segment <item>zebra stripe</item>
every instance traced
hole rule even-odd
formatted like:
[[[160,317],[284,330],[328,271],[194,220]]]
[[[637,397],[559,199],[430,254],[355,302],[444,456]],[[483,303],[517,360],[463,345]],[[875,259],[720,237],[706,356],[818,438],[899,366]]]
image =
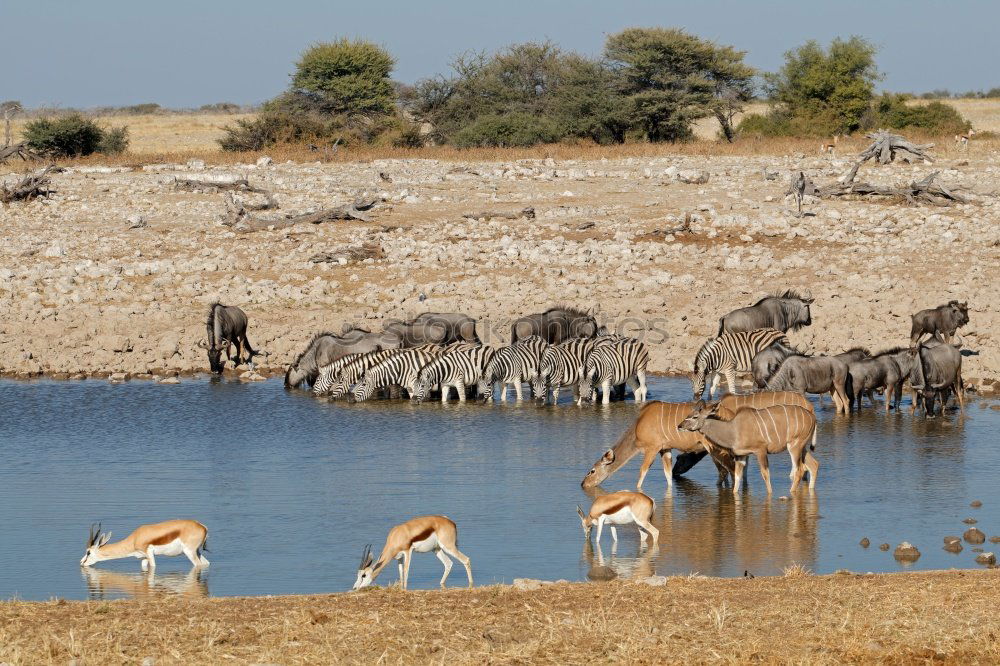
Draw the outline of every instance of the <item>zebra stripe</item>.
[[[493,398],[494,384],[501,383],[501,400],[506,400],[507,386],[513,384],[518,401],[523,398],[521,383],[525,381],[530,382],[536,377],[542,356],[548,345],[540,336],[529,336],[497,351],[486,365],[478,384],[479,395],[487,401]]]
[[[422,401],[433,386],[440,385],[442,402],[446,402],[453,385],[461,403],[466,400],[465,388],[479,381],[485,367],[496,351],[492,346],[473,344],[463,344],[452,347],[420,369],[414,389],[413,399],[418,403]]]
[[[355,388],[353,394],[354,400],[360,402],[371,398],[377,390],[395,385],[402,386],[412,396],[414,392],[414,385],[420,369],[428,363],[435,359],[437,355],[426,351],[415,349],[406,349],[369,368]]]
[[[596,345],[609,342],[608,335],[600,338],[574,338],[553,346],[549,346],[544,352],[540,361],[538,373],[532,382],[532,390],[535,397],[546,401],[550,389],[553,396],[553,404],[557,403],[560,388],[573,387],[574,398],[576,397],[579,382],[586,360]]]
[[[340,372],[345,366],[361,357],[362,353],[346,354],[339,358],[332,363],[321,367],[316,381],[313,387],[313,391],[314,395],[321,395],[327,393],[333,386]]]
[[[597,345],[587,359],[583,374],[580,381],[578,403],[582,403],[584,396],[596,400],[596,383],[602,386],[602,402],[608,405],[612,386],[625,383],[632,389],[636,402],[644,402],[646,398],[645,372],[649,361],[649,354],[645,345],[640,341],[630,338],[623,338],[619,340]]]
[[[343,367],[328,392],[331,398],[339,398],[347,394],[353,386],[361,380],[369,368],[403,351],[402,349],[390,349],[364,353],[354,360]]]
[[[708,340],[699,350],[695,358],[694,376],[692,380],[695,400],[700,399],[703,394],[707,377],[714,373],[725,375],[730,393],[735,393],[735,376],[737,372],[751,372],[753,356],[777,342],[789,347],[790,345],[785,334],[775,329],[755,329],[757,330],[724,334],[716,338]],[[710,393],[714,396],[715,388],[714,382]]]

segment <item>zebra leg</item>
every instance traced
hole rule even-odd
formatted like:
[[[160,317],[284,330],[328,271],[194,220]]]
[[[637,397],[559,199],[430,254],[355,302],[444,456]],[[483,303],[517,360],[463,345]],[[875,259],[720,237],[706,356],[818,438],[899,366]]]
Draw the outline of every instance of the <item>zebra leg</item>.
[[[605,379],[602,383],[601,387],[603,395],[602,400],[602,404],[607,405],[610,403],[611,383],[609,379]]]
[[[460,379],[456,381],[455,386],[458,397],[460,403],[464,403],[466,400],[466,387],[464,382]]]
[[[557,385],[552,391],[552,404],[554,405],[558,403],[560,389]],[[577,392],[578,391],[574,391],[574,398]]]
[[[626,387],[632,391],[634,400],[637,402],[641,402],[638,395],[638,388],[639,386],[638,382],[635,378],[631,378],[626,381]]]
[[[637,396],[637,401],[641,402],[645,402],[647,398],[648,390],[646,383],[646,374],[644,370],[639,370],[636,375],[639,383],[639,392],[641,393],[641,397]]]
[[[522,383],[521,377],[516,377],[514,385],[516,397],[517,401],[523,401]]]
[[[729,367],[725,373],[727,386],[730,392],[735,395],[739,393],[737,389],[736,380],[736,376],[735,367]]]
[[[507,394],[508,384],[505,382],[501,382],[500,397],[500,402],[506,402],[507,398]]]
[[[709,389],[709,395],[710,399],[714,397],[719,385],[721,378],[721,374],[715,371],[712,376],[712,380]]]
[[[442,383],[441,386],[441,403],[447,403],[450,392],[450,385]]]

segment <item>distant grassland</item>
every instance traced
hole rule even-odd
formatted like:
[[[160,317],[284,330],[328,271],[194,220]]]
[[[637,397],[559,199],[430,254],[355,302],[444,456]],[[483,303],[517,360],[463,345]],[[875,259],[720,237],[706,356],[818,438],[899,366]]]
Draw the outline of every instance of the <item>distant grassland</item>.
[[[815,152],[815,139],[778,138],[752,142],[744,141],[731,145],[717,142],[718,122],[713,118],[704,118],[696,123],[694,130],[699,141],[686,145],[663,146],[643,144],[604,147],[587,145],[541,146],[524,149],[477,149],[460,151],[445,147],[435,147],[423,149],[361,148],[343,151],[332,159],[360,159],[422,157],[442,159],[497,160],[552,156],[559,159],[648,156],[670,153],[695,154],[786,154],[797,151]],[[90,161],[102,162],[128,162],[137,158],[143,161],[161,158],[174,160],[186,157],[202,157],[221,162],[246,161],[246,156],[222,155],[216,140],[224,136],[224,127],[253,114],[186,113],[124,116],[97,116],[98,121],[107,126],[127,125],[130,133],[129,155],[116,158],[97,156]],[[1000,132],[1000,99],[949,99],[943,101],[956,107],[972,124],[976,130]],[[275,158],[315,160],[319,156],[297,147],[270,149],[267,153]],[[746,113],[766,112],[767,104],[756,103],[747,106]],[[24,121],[14,123],[14,135],[19,136]],[[914,100],[913,104],[926,104],[928,100]],[[861,146],[863,139],[854,139]]]

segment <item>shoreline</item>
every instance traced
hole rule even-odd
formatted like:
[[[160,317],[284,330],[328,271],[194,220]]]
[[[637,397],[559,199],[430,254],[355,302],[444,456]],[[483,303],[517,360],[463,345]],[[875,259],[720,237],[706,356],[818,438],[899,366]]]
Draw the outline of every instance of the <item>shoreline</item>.
[[[110,601],[0,602],[0,660],[12,664],[46,662],[138,662],[150,657],[154,663],[247,663],[447,661],[461,663],[577,663],[587,661],[663,662],[797,662],[893,661],[996,662],[1000,655],[1000,622],[983,598],[1000,580],[1000,571],[971,569],[879,574],[838,573],[819,576],[792,569],[786,576],[729,579],[694,576],[653,577],[646,582],[546,583],[531,581],[474,588],[403,592],[393,587],[327,595],[196,598],[181,595]]]

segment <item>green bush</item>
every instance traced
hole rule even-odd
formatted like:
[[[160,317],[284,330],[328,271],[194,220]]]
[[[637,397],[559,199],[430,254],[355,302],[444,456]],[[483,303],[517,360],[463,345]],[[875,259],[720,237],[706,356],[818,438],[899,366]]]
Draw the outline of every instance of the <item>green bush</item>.
[[[737,133],[744,137],[762,137],[787,136],[792,134],[791,123],[788,115],[778,112],[772,112],[767,114],[746,114],[737,126]]]
[[[520,112],[510,114],[481,116],[457,132],[451,142],[458,147],[520,147],[553,142],[560,138],[557,129],[552,121],[542,117]]]
[[[909,129],[918,129],[930,133],[956,134],[967,131],[971,126],[953,106],[937,101],[922,105],[906,105],[907,96],[887,93],[876,98],[873,103],[871,118],[866,118],[867,129],[883,127],[902,130]]]
[[[303,53],[298,62],[292,82],[293,88],[323,95],[334,113],[358,114],[390,114],[394,111],[395,97],[390,76],[395,61],[385,49],[370,42],[342,39],[335,42],[316,44]]]
[[[40,153],[60,157],[89,155],[99,150],[105,133],[96,122],[77,113],[54,118],[43,118],[27,123],[23,132],[24,138],[29,147]]]
[[[103,135],[96,151],[104,154],[115,155],[123,153],[127,150],[129,143],[129,132],[127,126],[111,128],[103,130]]]
[[[310,114],[268,110],[254,118],[237,120],[235,125],[225,128],[226,135],[218,141],[224,151],[236,152],[259,151],[279,143],[301,143],[321,140],[330,134],[331,128],[325,123]]]

